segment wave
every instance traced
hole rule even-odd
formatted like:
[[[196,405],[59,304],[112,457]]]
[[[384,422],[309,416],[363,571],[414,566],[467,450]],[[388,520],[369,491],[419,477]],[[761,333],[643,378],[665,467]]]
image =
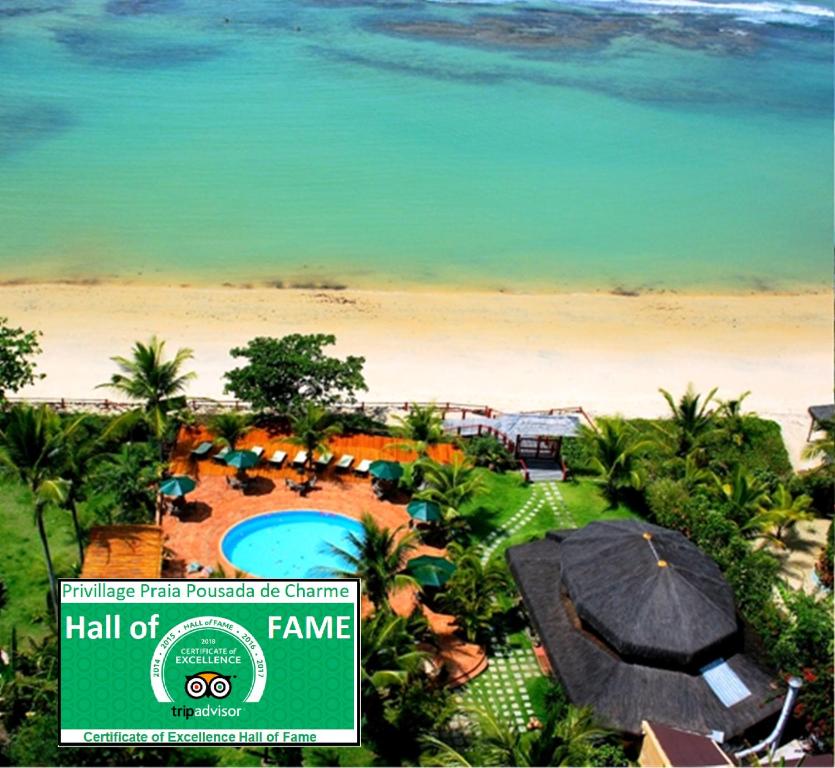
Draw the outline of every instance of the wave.
[[[752,23],[779,23],[806,26],[815,26],[835,18],[835,14],[831,8],[807,3],[775,2],[712,2],[708,0],[571,0],[565,3],[560,0],[545,0],[553,5],[606,7],[628,12],[654,14],[664,13],[709,14],[719,14],[732,16],[740,20]],[[446,4],[502,5],[524,3],[526,0],[428,0],[434,2]],[[541,6],[541,0],[527,0]]]

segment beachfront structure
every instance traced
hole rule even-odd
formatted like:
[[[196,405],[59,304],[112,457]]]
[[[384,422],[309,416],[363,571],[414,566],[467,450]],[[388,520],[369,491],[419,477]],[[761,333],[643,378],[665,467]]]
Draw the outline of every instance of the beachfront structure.
[[[811,421],[809,432],[806,439],[810,441],[812,436],[816,431],[824,429],[826,424],[835,421],[835,404],[810,405],[808,411]]]
[[[736,616],[733,596],[717,565],[681,534],[636,520],[594,522],[584,528],[551,532],[543,539],[507,549],[507,559],[550,664],[575,704],[592,706],[602,725],[640,735],[642,721],[649,720],[691,732],[715,735],[720,741],[741,735],[781,709],[781,696],[771,677],[744,652],[743,635]]]
[[[473,437],[483,435],[493,435],[499,438],[516,458],[524,462],[530,470],[531,479],[562,479],[567,469],[562,457],[562,442],[564,438],[577,436],[584,420],[590,423],[588,417],[580,408],[557,411],[510,413],[493,413],[489,415],[467,415],[462,418],[444,419],[444,427],[447,432],[463,437]]]

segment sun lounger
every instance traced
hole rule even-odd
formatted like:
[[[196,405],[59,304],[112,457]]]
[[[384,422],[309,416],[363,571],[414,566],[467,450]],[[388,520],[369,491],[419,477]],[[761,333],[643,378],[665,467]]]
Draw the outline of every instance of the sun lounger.
[[[287,452],[280,450],[276,450],[268,460],[269,463],[279,467],[283,464],[287,456]]]
[[[264,453],[264,448],[260,446],[255,446],[249,449],[249,450],[256,455],[259,460],[260,460]]]
[[[198,446],[191,450],[190,454],[192,458],[198,459],[207,456],[211,450],[213,446],[213,442],[209,441],[202,441]]]
[[[322,454],[316,458],[316,465],[322,468],[327,467],[333,459],[334,457],[333,453],[327,452]]]
[[[345,471],[349,470],[354,460],[353,456],[349,454],[344,454],[337,463],[336,466],[337,470]]]
[[[213,456],[213,460],[223,463],[225,462],[225,457],[230,453],[230,449],[228,446],[224,446],[220,451]]]
[[[360,475],[367,475],[370,470],[370,466],[372,462],[370,459],[363,459],[357,466],[355,469],[355,472]]]
[[[308,455],[306,451],[299,451],[293,460],[293,465],[302,466],[306,464]]]

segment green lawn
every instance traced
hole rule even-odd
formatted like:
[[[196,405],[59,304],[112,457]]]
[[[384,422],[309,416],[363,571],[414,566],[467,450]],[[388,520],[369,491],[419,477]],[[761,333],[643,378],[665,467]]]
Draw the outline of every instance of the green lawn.
[[[6,586],[6,604],[0,611],[0,646],[8,646],[12,627],[16,627],[20,640],[26,636],[42,637],[47,631],[45,620],[48,582],[40,541],[34,521],[30,493],[18,483],[0,480],[0,575]],[[51,509],[46,514],[46,525],[57,576],[73,576],[77,560],[77,550],[69,513]]]

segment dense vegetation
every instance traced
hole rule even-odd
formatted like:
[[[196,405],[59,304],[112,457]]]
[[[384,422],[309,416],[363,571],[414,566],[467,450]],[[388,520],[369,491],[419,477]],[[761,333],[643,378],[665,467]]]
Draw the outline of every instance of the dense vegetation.
[[[501,765],[624,764],[621,739],[596,727],[590,712],[571,707],[558,685],[546,684],[534,699],[540,726],[522,735],[491,711],[463,706],[452,697],[442,670],[430,664],[435,638],[421,610],[406,618],[391,611],[389,596],[415,581],[403,568],[418,540],[446,546],[457,571],[442,588],[423,590],[422,601],[454,616],[461,637],[491,647],[521,635],[526,621],[502,554],[508,545],[539,536],[554,525],[554,510],[542,510],[520,531],[505,528],[531,494],[502,443],[490,437],[465,442],[464,458],[444,466],[429,459],[429,447],[448,439],[434,407],[415,408],[390,427],[336,407],[364,387],[361,358],[336,359],[323,355],[333,336],[296,336],[256,340],[232,353],[248,362],[226,375],[229,389],[263,415],[267,411],[293,427],[294,439],[312,455],[339,431],[367,430],[390,435],[393,445],[410,447],[419,455],[399,483],[405,495],[437,505],[440,519],[406,534],[381,528],[368,516],[358,556],[349,559],[349,572],[362,576],[374,611],[362,624],[362,687],[364,747],[360,749],[56,749],[56,654],[51,583],[55,575],[73,575],[81,564],[85,532],[94,524],[153,520],[165,457],[180,424],[195,422],[183,399],[190,350],[167,355],[162,342],[137,343],[127,357],[113,358],[118,370],[109,383],[137,405],[119,418],[61,415],[20,404],[0,410],[0,503],[5,606],[0,611],[0,644],[8,649],[8,660],[0,665],[0,718],[7,735],[1,758],[15,764],[242,765],[472,764]],[[777,425],[741,411],[744,396],[724,403],[689,391],[677,400],[665,392],[671,417],[658,420],[604,419],[565,446],[574,477],[561,488],[573,524],[583,525],[595,519],[636,515],[681,531],[716,559],[736,593],[741,616],[761,639],[760,655],[781,674],[801,675],[806,683],[795,716],[820,747],[832,747],[832,597],[808,597],[781,584],[775,551],[792,547],[792,529],[811,516],[832,516],[833,430],[810,446],[820,467],[800,475],[793,474]],[[33,379],[37,336],[15,328],[0,337],[5,346],[0,394]],[[234,447],[257,416],[235,412],[217,414],[207,423],[218,443]],[[478,727],[454,744],[452,724],[462,714]],[[817,568],[822,583],[831,579],[832,536]],[[507,535],[484,562],[482,542],[495,530]]]

